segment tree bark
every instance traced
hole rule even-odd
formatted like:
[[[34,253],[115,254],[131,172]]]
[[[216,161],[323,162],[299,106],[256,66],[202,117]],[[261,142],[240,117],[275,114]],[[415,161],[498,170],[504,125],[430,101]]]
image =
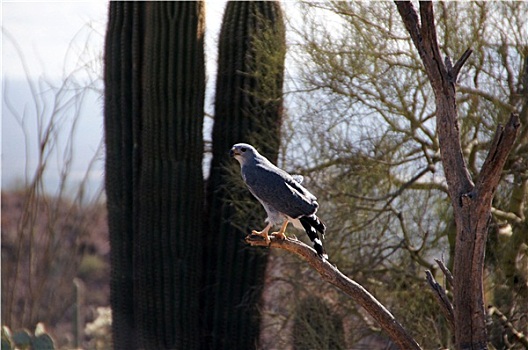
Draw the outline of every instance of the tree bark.
[[[500,179],[503,166],[515,140],[520,124],[518,116],[513,114],[505,127],[499,126],[491,148],[475,184],[470,177],[461,148],[456,99],[456,82],[458,73],[471,53],[468,49],[453,67],[448,57],[444,61],[441,56],[435,28],[432,2],[420,2],[420,24],[418,19],[418,15],[411,2],[396,2],[398,10],[424,65],[426,73],[431,83],[435,96],[437,124],[437,130],[443,165],[456,224],[456,240],[454,262],[454,303],[455,325],[455,345],[457,349],[487,349],[486,315],[482,279],[485,247],[491,211],[492,199]]]
[[[294,253],[309,263],[322,277],[326,281],[334,285],[351,297],[371,315],[380,325],[389,336],[393,342],[397,344],[400,348],[409,350],[421,348],[417,342],[379,301],[362,286],[339,271],[336,267],[326,260],[321,259],[314,250],[302,242],[288,238],[284,240],[277,239],[271,235],[271,241],[268,247],[283,249]],[[262,246],[267,247],[268,243],[261,236],[253,235],[248,235],[245,239],[246,243],[252,246]]]

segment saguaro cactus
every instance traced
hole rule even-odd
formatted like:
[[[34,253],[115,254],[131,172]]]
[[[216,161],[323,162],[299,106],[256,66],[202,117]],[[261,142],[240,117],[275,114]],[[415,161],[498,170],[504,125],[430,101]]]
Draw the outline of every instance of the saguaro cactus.
[[[139,330],[145,342],[141,347],[191,349],[199,345],[199,274],[203,204],[203,182],[202,167],[203,145],[202,130],[205,77],[204,68],[203,36],[204,32],[203,2],[151,2],[147,4],[143,73],[143,119],[141,153],[141,167],[139,189],[139,204],[137,242],[134,247],[136,260],[134,265],[137,320],[143,327]]]
[[[282,15],[279,2],[229,2],[226,7],[219,42],[218,75],[216,85],[215,108],[215,120],[213,130],[213,155],[207,193],[207,224],[204,239],[204,258],[205,284],[202,308],[205,318],[206,348],[231,349],[248,349],[255,348],[258,337],[260,319],[257,307],[259,302],[267,257],[267,253],[262,250],[247,248],[241,239],[252,229],[262,225],[266,214],[260,210],[256,216],[253,210],[248,210],[246,219],[236,215],[235,206],[246,205],[257,205],[245,188],[233,185],[233,176],[240,177],[239,173],[230,171],[238,166],[226,156],[231,146],[238,142],[251,142],[266,156],[273,161],[277,160],[280,138],[283,75],[285,51],[285,35]]]
[[[136,328],[134,316],[133,273],[133,257],[134,231],[137,226],[136,216],[137,208],[136,189],[139,183],[139,170],[140,160],[139,156],[141,115],[141,74],[144,16],[144,2],[110,2],[108,26],[105,44],[104,74],[105,88],[105,98],[104,121],[106,153],[105,170],[105,186],[107,199],[108,221],[110,235],[111,257],[111,304],[113,311],[113,341],[116,348],[134,349],[136,342]]]
[[[331,349],[333,350],[346,349],[344,338],[344,332],[341,319],[325,303],[320,297],[309,296],[299,301],[294,310],[292,335],[293,349],[297,350],[310,349]]]
[[[205,82],[203,40],[204,30],[204,2],[119,2],[111,4],[106,44],[105,67],[106,94],[105,99],[106,173],[112,264],[112,296],[114,348],[192,349],[200,347],[199,298],[201,262],[201,235],[203,215],[202,132]]]

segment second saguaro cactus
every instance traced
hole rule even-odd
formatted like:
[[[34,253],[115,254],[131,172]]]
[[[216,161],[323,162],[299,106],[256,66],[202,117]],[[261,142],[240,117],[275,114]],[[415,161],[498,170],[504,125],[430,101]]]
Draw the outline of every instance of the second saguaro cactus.
[[[204,232],[204,293],[202,308],[205,319],[205,349],[250,349],[255,347],[258,340],[260,317],[258,309],[267,259],[267,251],[249,248],[243,242],[243,237],[263,224],[265,213],[244,187],[234,179],[240,179],[238,165],[228,157],[229,147],[238,142],[248,142],[256,146],[260,152],[273,161],[277,160],[280,138],[280,129],[282,118],[282,95],[285,49],[285,34],[280,3],[267,1],[239,2],[234,1],[227,4],[222,25],[219,43],[218,74],[216,83],[215,116],[212,141],[213,155],[207,192],[206,228]]]

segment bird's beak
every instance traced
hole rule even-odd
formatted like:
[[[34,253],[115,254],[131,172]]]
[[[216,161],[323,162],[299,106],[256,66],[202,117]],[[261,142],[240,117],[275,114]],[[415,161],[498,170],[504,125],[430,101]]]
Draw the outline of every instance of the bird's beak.
[[[236,155],[240,155],[240,153],[234,148],[232,148],[229,153],[230,155],[230,157],[235,157]]]

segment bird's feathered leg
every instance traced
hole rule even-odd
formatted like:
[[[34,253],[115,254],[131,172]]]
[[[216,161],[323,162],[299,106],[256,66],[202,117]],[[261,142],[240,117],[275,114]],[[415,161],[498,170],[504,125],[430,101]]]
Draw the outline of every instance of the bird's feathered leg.
[[[272,226],[271,224],[268,224],[263,230],[259,232],[260,231],[253,230],[252,233],[254,235],[258,235],[263,236],[267,243],[268,242],[269,244],[270,240],[268,233]]]
[[[274,232],[271,234],[282,240],[285,240],[286,238],[285,234],[284,233],[289,222],[289,221],[287,218],[281,227],[281,228],[278,232]]]

